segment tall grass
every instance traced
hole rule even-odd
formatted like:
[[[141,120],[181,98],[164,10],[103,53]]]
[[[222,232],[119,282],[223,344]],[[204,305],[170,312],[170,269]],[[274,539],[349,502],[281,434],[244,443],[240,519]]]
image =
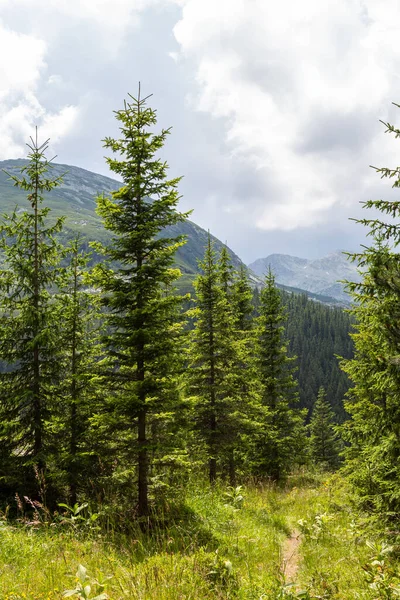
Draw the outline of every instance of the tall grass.
[[[79,564],[84,565],[92,582],[93,598],[98,588],[96,580],[102,583],[107,577],[106,592],[111,600],[178,600],[299,598],[389,598],[397,596],[379,596],[371,586],[371,579],[362,567],[372,563],[372,549],[365,543],[375,537],[372,531],[364,531],[353,513],[348,492],[339,477],[322,482],[318,479],[295,479],[284,490],[271,486],[250,486],[236,493],[221,486],[212,489],[205,484],[188,486],[184,501],[165,503],[151,522],[148,532],[144,533],[137,522],[128,516],[122,529],[120,520],[115,522],[107,516],[107,530],[87,513],[81,521],[73,522],[69,517],[52,519],[48,515],[30,525],[23,521],[11,523],[3,517],[0,527],[0,600],[40,600],[61,598],[64,590],[73,588],[76,582],[75,574]],[[299,562],[295,586],[286,586],[282,555],[285,539],[294,531],[300,534]],[[395,582],[396,563],[389,557],[391,564],[391,581]],[[243,502],[237,500],[239,494],[245,498]]]

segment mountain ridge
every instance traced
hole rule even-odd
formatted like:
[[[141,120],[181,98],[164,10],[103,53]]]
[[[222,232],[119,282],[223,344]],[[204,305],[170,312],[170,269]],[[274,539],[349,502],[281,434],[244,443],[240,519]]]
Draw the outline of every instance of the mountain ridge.
[[[104,227],[101,219],[96,213],[96,196],[103,193],[108,194],[118,189],[123,185],[121,181],[75,166],[58,163],[51,163],[49,177],[54,178],[62,176],[64,180],[57,188],[46,194],[46,204],[51,210],[51,215],[53,219],[66,215],[65,230],[65,237],[72,237],[77,234],[81,236],[84,242],[97,241],[105,242],[110,239],[111,235]],[[167,235],[187,235],[187,243],[178,249],[176,255],[176,263],[183,273],[179,286],[184,290],[190,287],[195,275],[199,272],[198,260],[203,257],[205,248],[207,243],[208,233],[194,222],[188,220],[182,223],[167,228]],[[5,171],[13,171],[17,176],[21,167],[29,163],[26,159],[11,159],[0,162],[0,213],[12,212],[17,204],[20,208],[29,207],[25,192],[15,187]],[[237,268],[244,264],[241,260],[229,247],[228,249],[233,265]],[[225,245],[217,238],[210,234],[218,253]]]
[[[262,277],[271,269],[275,276],[276,283],[289,287],[304,290],[311,293],[333,298],[345,304],[350,304],[350,297],[346,291],[344,281],[353,281],[357,282],[361,280],[361,276],[354,264],[348,261],[343,250],[336,250],[323,257],[315,259],[307,259],[285,254],[272,254],[264,258],[260,258],[247,265],[258,277]]]
[[[104,227],[101,219],[96,213],[96,197],[102,193],[109,194],[119,188],[124,183],[110,177],[87,170],[77,166],[51,162],[50,177],[63,177],[63,182],[56,188],[47,194],[45,201],[51,210],[52,219],[66,215],[64,236],[67,240],[79,234],[84,244],[94,241],[107,242],[112,236]],[[306,277],[304,281],[294,277],[293,273],[309,268],[310,260],[283,254],[271,254],[268,258],[255,260],[248,266],[250,279],[253,286],[261,287],[263,275],[267,269],[266,264],[270,264],[276,275],[276,283],[292,292],[298,293],[307,292],[312,299],[330,304],[337,302],[347,304],[350,299],[341,288],[336,289],[336,282],[332,282],[328,285],[311,286]],[[182,275],[178,284],[179,289],[184,292],[191,291],[193,281],[199,270],[198,261],[203,257],[209,233],[192,221],[188,220],[168,228],[167,235],[174,236],[183,235],[187,236],[187,243],[178,249],[176,256],[176,265],[181,269]],[[25,192],[16,187],[5,171],[16,174],[29,162],[25,159],[11,159],[0,162],[0,213],[11,213],[17,204],[21,209],[29,206]],[[245,263],[228,247],[233,265],[236,269]],[[211,235],[217,253],[225,246],[219,239]],[[321,262],[319,272],[326,268]]]

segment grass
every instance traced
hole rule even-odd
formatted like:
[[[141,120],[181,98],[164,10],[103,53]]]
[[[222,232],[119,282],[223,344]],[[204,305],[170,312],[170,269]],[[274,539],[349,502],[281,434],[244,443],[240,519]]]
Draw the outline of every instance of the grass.
[[[91,599],[102,589],[96,582],[103,584],[110,600],[185,600],[230,599],[327,598],[349,600],[353,598],[395,598],[396,564],[390,552],[385,553],[379,568],[372,563],[379,548],[379,535],[362,527],[353,511],[348,491],[339,476],[321,482],[321,478],[304,480],[296,478],[284,490],[269,486],[250,486],[243,490],[243,505],[232,490],[227,494],[223,487],[212,490],[208,486],[187,488],[185,503],[180,506],[166,503],[164,510],[146,536],[135,523],[126,523],[126,534],[119,533],[113,527],[107,532],[44,520],[41,525],[11,524],[3,519],[0,529],[0,600],[51,600],[61,598],[63,590],[72,589],[78,584],[75,575],[79,564],[86,566],[88,581],[92,582]],[[285,542],[293,531],[301,533],[295,586],[286,585],[283,566]]]

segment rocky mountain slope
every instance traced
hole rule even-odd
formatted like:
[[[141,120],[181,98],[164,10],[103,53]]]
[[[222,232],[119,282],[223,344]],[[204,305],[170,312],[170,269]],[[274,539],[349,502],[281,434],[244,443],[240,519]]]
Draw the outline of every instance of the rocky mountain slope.
[[[328,296],[344,303],[349,303],[349,297],[345,290],[342,280],[359,281],[360,277],[355,265],[346,259],[346,255],[341,251],[337,251],[322,258],[312,260],[281,254],[273,254],[255,261],[248,266],[259,277],[264,277],[270,267],[275,275],[277,283],[294,288],[299,288],[323,296]]]

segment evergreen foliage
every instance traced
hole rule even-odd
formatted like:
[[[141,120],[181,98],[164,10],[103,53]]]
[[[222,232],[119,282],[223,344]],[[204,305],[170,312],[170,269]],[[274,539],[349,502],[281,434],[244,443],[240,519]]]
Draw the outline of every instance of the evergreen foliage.
[[[167,164],[156,157],[170,131],[153,132],[157,116],[140,95],[133,97],[115,114],[120,126],[120,138],[105,138],[104,145],[112,154],[107,164],[123,180],[120,189],[98,198],[98,214],[103,218],[109,243],[94,245],[98,259],[101,253],[107,259],[88,272],[88,256],[77,238],[64,249],[58,241],[71,235],[62,232],[63,219],[48,220],[49,209],[42,207],[43,195],[59,185],[61,179],[46,176],[51,166],[44,156],[48,146],[32,140],[28,163],[24,163],[21,177],[12,176],[16,186],[28,193],[29,209],[5,216],[0,228],[3,259],[0,275],[0,358],[7,367],[0,372],[2,391],[0,402],[0,481],[2,495],[28,494],[49,502],[69,501],[71,514],[80,514],[79,503],[92,495],[102,502],[111,497],[139,520],[140,528],[148,530],[152,501],[166,500],[191,467],[207,462],[209,479],[213,485],[219,476],[229,482],[238,496],[237,479],[252,475],[281,481],[296,465],[305,463],[309,455],[304,419],[306,411],[298,408],[299,394],[294,365],[298,359],[301,403],[311,409],[316,384],[328,381],[327,401],[321,389],[310,423],[311,445],[315,461],[337,466],[338,440],[334,433],[332,408],[343,417],[338,399],[348,383],[332,368],[334,352],[348,357],[352,351],[346,337],[349,320],[342,313],[277,290],[271,271],[261,292],[250,288],[247,270],[238,264],[225,246],[217,253],[210,234],[195,286],[196,303],[185,319],[184,310],[192,301],[177,294],[176,252],[186,242],[177,232],[188,216],[177,211],[179,178],[167,179]],[[346,430],[349,467],[378,459],[366,445],[373,438],[384,460],[367,482],[365,464],[353,481],[365,489],[369,504],[377,488],[384,497],[378,506],[396,510],[396,418],[398,347],[398,259],[378,233],[376,247],[366,250],[359,262],[370,267],[359,289],[357,359],[344,364],[355,385],[349,411],[354,418]],[[288,355],[298,348],[299,359]]]
[[[354,318],[345,311],[339,308],[333,308],[309,299],[306,294],[289,293],[281,290],[281,299],[286,311],[285,329],[289,356],[296,356],[297,369],[294,373],[294,377],[298,383],[299,399],[299,407],[307,409],[309,419],[316,396],[321,385],[326,391],[327,398],[335,413],[335,419],[339,422],[343,422],[347,417],[343,404],[345,394],[349,388],[349,379],[340,367],[338,356],[348,359],[353,357],[353,341],[349,335]],[[257,317],[260,313],[260,291],[256,287],[253,291],[253,316]]]
[[[377,218],[365,218],[358,221],[367,227],[373,240],[371,246],[350,257],[362,269],[363,279],[359,284],[349,283],[349,288],[356,302],[352,311],[357,320],[354,336],[355,355],[353,360],[343,362],[343,368],[354,384],[348,394],[346,409],[352,418],[343,426],[343,436],[350,445],[346,451],[347,462],[345,468],[360,497],[363,507],[389,519],[398,519],[400,512],[400,381],[399,373],[400,331],[398,326],[400,314],[400,279],[399,275],[400,257],[396,249],[400,241],[400,229],[396,221],[400,213],[398,201],[371,200],[363,204],[366,209],[376,209],[388,217],[387,221]],[[393,187],[400,187],[400,169],[379,168],[375,170],[382,176],[394,179]],[[400,130],[385,122],[386,130],[399,138]]]
[[[195,318],[195,325],[191,335],[189,354],[189,389],[195,400],[194,417],[195,429],[199,438],[203,442],[209,465],[209,478],[211,483],[215,483],[217,476],[217,462],[227,453],[231,408],[228,383],[229,375],[226,371],[230,366],[234,349],[232,344],[234,325],[227,298],[221,286],[219,268],[212,242],[209,236],[204,258],[200,265],[202,272],[195,280],[196,300],[196,308],[191,311],[191,316]]]
[[[269,476],[274,480],[280,480],[293,465],[295,460],[305,461],[305,448],[306,442],[304,424],[305,412],[295,407],[298,401],[297,385],[293,375],[294,371],[293,363],[294,359],[287,356],[287,347],[284,337],[284,326],[285,316],[280,293],[275,284],[274,276],[270,270],[265,281],[265,288],[261,291],[260,302],[260,315],[257,320],[258,336],[257,352],[258,374],[261,384],[261,402],[265,412],[264,421],[262,425],[262,432],[257,436],[255,455],[253,459],[254,470],[259,475]]]
[[[145,517],[149,512],[149,416],[159,418],[163,413],[174,410],[173,401],[176,397],[176,374],[181,326],[176,322],[181,298],[172,293],[173,284],[180,275],[179,270],[172,268],[175,252],[185,242],[181,237],[169,238],[160,234],[164,228],[185,220],[188,216],[177,211],[179,178],[167,179],[167,164],[156,157],[171,130],[163,130],[157,135],[150,131],[156,124],[156,112],[146,105],[147,98],[141,99],[139,87],[138,99],[131,97],[122,110],[116,111],[116,117],[120,124],[121,138],[106,138],[104,146],[118,157],[106,158],[110,169],[123,179],[123,186],[109,197],[98,197],[98,211],[104,220],[105,226],[113,235],[112,242],[102,250],[107,257],[121,266],[113,270],[100,265],[97,270],[99,284],[104,293],[104,304],[108,311],[108,333],[104,339],[107,355],[108,382],[113,392],[114,424],[118,427],[119,451],[126,461],[137,464],[138,498],[138,514]]]
[[[93,473],[92,460],[93,448],[90,433],[90,420],[97,403],[99,393],[96,383],[96,366],[100,355],[99,340],[100,317],[99,294],[88,288],[88,276],[87,267],[91,256],[81,248],[79,238],[75,238],[68,247],[69,263],[65,270],[58,295],[58,318],[62,324],[60,344],[62,349],[63,378],[60,387],[62,398],[52,424],[53,429],[58,439],[62,439],[63,443],[58,443],[54,450],[57,459],[64,468],[69,492],[69,502],[72,507],[76,503],[79,489],[87,491],[87,478]]]
[[[254,329],[253,322],[253,312],[254,308],[253,301],[253,293],[249,284],[247,272],[244,266],[242,264],[232,285],[232,299],[233,311],[236,321],[236,325],[239,331],[244,335],[248,334]]]
[[[255,355],[255,332],[252,319],[252,293],[245,268],[242,264],[238,273],[232,266],[226,246],[221,251],[218,263],[220,281],[229,314],[229,318],[233,318],[232,339],[232,361],[227,367],[231,375],[232,386],[231,390],[233,417],[231,421],[229,434],[230,438],[228,457],[229,471],[229,480],[232,487],[236,486],[237,457],[246,465],[249,445],[249,439],[259,427],[258,423],[262,418],[262,410],[260,402],[260,386],[257,375]]]
[[[47,174],[52,166],[45,156],[49,142],[39,145],[37,135],[29,144],[28,162],[21,172],[21,177],[10,174],[15,186],[27,192],[30,205],[28,210],[20,212],[17,207],[11,215],[4,215],[0,230],[0,248],[3,252],[4,262],[0,274],[0,354],[7,367],[6,371],[0,374],[2,392],[0,402],[0,445],[2,449],[1,480],[13,490],[23,488],[26,493],[38,494],[38,480],[46,470],[50,443],[49,421],[59,398],[60,366],[60,321],[56,318],[57,306],[53,295],[60,277],[60,261],[63,255],[62,249],[54,236],[62,230],[63,218],[57,219],[55,223],[49,224],[49,209],[42,206],[43,195],[59,185],[60,179],[50,179]],[[33,478],[34,467],[39,475]]]
[[[221,471],[227,464],[231,484],[235,483],[236,474],[235,455],[241,449],[241,435],[251,426],[257,399],[256,383],[249,368],[249,347],[248,340],[238,328],[231,299],[235,293],[230,262],[226,251],[222,251],[218,261],[210,237],[204,258],[200,265],[203,273],[197,277],[195,284],[197,307],[191,312],[196,321],[191,336],[189,352],[189,389],[195,400],[194,415],[195,429],[198,437],[204,446],[209,465],[209,480],[214,483],[218,475],[218,463]]]
[[[294,375],[299,384],[299,407],[307,408],[309,416],[321,385],[325,390],[327,399],[335,414],[335,419],[339,422],[343,422],[346,418],[346,413],[343,406],[343,400],[349,387],[349,379],[340,367],[338,356],[350,359],[353,355],[353,342],[349,335],[353,318],[345,311],[336,307],[332,308],[317,302],[310,301],[306,295],[288,294],[282,291],[282,300],[285,306],[287,315],[286,326],[286,334],[288,341],[288,352],[290,356],[297,356],[296,362],[298,369]]]
[[[310,444],[312,457],[315,462],[326,468],[335,469],[339,463],[339,456],[341,448],[339,438],[335,430],[334,414],[326,398],[325,390],[322,386],[318,392],[318,396],[313,408],[309,427],[310,433]]]

